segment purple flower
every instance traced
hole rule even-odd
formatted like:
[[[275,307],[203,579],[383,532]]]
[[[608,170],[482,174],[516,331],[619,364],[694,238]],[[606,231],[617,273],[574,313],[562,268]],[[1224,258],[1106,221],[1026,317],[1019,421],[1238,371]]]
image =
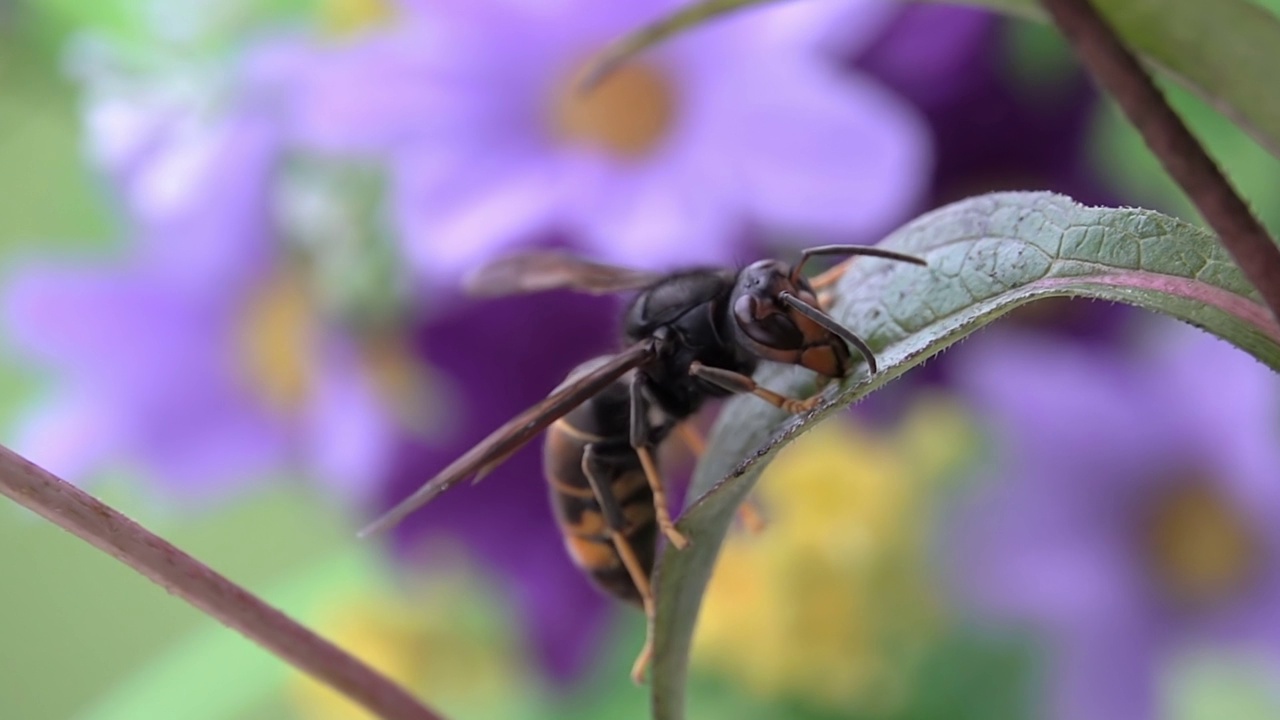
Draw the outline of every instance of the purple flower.
[[[983,192],[1010,189],[1046,189],[1066,193],[1083,202],[1115,204],[1085,151],[1097,96],[1084,73],[1078,69],[1035,85],[1017,81],[1009,69],[1008,25],[988,10],[921,4],[904,8],[889,28],[858,59],[857,65],[915,104],[926,115],[936,139],[937,168],[933,178],[931,204],[940,204]]]
[[[957,372],[975,407],[990,423],[999,482],[984,483],[958,512],[948,558],[962,596],[982,617],[1025,624],[1044,634],[1051,650],[1049,695],[1054,717],[1128,720],[1154,716],[1158,674],[1172,655],[1206,645],[1263,652],[1280,661],[1280,460],[1276,421],[1280,384],[1274,374],[1244,353],[1203,334],[1182,327],[1159,336],[1141,352],[1122,357],[1032,335],[992,335],[964,349]]]
[[[638,266],[725,260],[750,224],[774,232],[867,241],[873,239],[913,210],[928,178],[928,134],[913,110],[864,77],[839,70],[832,47],[864,44],[887,10],[880,2],[804,3],[746,13],[664,45],[623,68],[589,95],[577,94],[572,85],[586,60],[618,35],[680,4],[663,0],[617,4],[575,0],[536,4],[494,0],[407,3],[401,20],[390,29],[339,49],[282,52],[273,71],[303,77],[292,97],[294,132],[302,143],[331,150],[384,152],[393,167],[393,209],[407,257],[434,280],[444,279],[504,248],[560,230],[599,258]]]
[[[107,466],[123,463],[145,470],[167,494],[198,503],[269,475],[310,471],[356,501],[370,492],[369,481],[387,458],[393,422],[384,381],[388,345],[373,346],[346,335],[321,313],[302,267],[292,262],[274,234],[271,187],[280,159],[280,137],[269,116],[249,102],[230,115],[211,118],[173,106],[139,104],[96,107],[91,144],[120,193],[134,242],[125,261],[109,265],[34,262],[12,268],[4,299],[7,328],[18,352],[53,369],[56,381],[52,396],[24,428],[14,447],[54,471],[77,482]]]
[[[618,310],[611,301],[557,292],[543,296],[461,304],[430,321],[420,332],[420,351],[450,388],[448,431],[429,442],[413,443],[402,448],[385,489],[385,506],[397,502],[508,419],[544,398],[579,361],[616,349],[611,340]],[[594,589],[569,560],[552,517],[541,462],[541,441],[534,441],[477,484],[457,487],[414,515],[396,530],[396,540],[409,557],[430,536],[442,534],[465,538],[474,553],[500,570],[521,610],[531,645],[553,677],[563,680],[576,676],[600,647],[610,601]]]

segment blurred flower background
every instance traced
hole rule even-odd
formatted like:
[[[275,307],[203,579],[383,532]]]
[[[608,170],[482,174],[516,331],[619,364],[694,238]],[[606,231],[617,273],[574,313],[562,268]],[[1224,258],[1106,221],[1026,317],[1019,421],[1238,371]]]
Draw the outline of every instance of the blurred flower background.
[[[680,4],[669,0],[196,0],[0,0],[0,392],[0,441],[94,492],[368,659],[454,718],[643,717],[649,696],[626,677],[644,632],[640,615],[598,596],[565,556],[547,504],[537,447],[520,452],[479,486],[460,488],[406,522],[387,543],[354,542],[353,530],[553,387],[576,364],[616,343],[616,301],[562,294],[479,303],[459,294],[459,276],[508,248],[555,246],[638,267],[735,264],[831,241],[869,243],[924,209],[994,189],[1054,189],[1090,203],[1140,204],[1194,217],[1112,106],[1099,98],[1051,31],[965,7],[856,0],[811,0],[738,16],[649,53],[585,98],[570,91],[585,60],[619,34]],[[750,718],[1266,718],[1280,716],[1279,383],[1263,366],[1198,331],[1123,308],[1083,302],[1046,302],[1021,311],[795,444],[769,469],[758,493],[765,531],[732,533],[707,596],[694,652],[691,716]],[[52,527],[0,504],[0,707],[5,718],[360,718],[359,710]],[[1269,223],[1280,227],[1280,163],[1199,100],[1174,89],[1174,99]]]

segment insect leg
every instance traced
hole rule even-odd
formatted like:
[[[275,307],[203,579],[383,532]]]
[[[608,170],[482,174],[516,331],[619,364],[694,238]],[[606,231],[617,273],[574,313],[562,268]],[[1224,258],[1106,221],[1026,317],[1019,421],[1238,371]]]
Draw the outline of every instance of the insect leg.
[[[756,535],[761,533],[767,528],[767,522],[760,510],[759,505],[753,498],[749,496],[739,506],[736,512],[739,521],[749,534]]]
[[[700,458],[705,451],[706,447],[706,441],[702,434],[693,426],[691,422],[683,422],[675,428],[675,432],[693,455],[695,457]]]
[[[641,684],[652,654],[654,611],[654,603],[649,578],[627,537],[625,517],[612,491],[598,475],[593,464],[594,445],[586,445],[581,466],[604,517],[608,534],[641,598],[646,621],[646,640],[632,668],[631,677],[636,684]]]
[[[788,397],[758,385],[750,376],[728,370],[706,366],[696,361],[690,365],[690,374],[733,393],[748,393],[753,394],[788,412],[796,414],[810,411],[817,407],[823,397],[821,392],[803,400]]]
[[[764,531],[766,523],[758,506],[749,496],[739,507],[737,511],[738,519],[749,532],[755,534]],[[700,458],[706,450],[706,441],[702,434],[688,421],[676,426],[675,433],[695,457]]]
[[[841,262],[834,266],[810,279],[810,285],[816,291],[821,291],[835,284],[846,272],[854,260],[851,258]]]
[[[684,549],[688,544],[688,540],[676,529],[669,512],[662,478],[653,459],[650,444],[651,433],[648,418],[648,404],[645,400],[641,391],[642,376],[637,373],[630,386],[631,403],[630,442],[638,456],[654,496],[656,518],[661,531],[677,549]]]

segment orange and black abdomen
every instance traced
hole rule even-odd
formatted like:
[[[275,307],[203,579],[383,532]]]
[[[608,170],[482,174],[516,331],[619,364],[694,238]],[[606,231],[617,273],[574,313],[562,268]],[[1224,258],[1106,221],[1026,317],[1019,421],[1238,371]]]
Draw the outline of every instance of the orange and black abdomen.
[[[549,486],[551,503],[567,549],[574,562],[601,588],[617,598],[639,605],[642,599],[607,530],[605,515],[596,499],[583,467],[583,459],[588,446],[592,447],[592,470],[606,492],[611,493],[624,518],[623,534],[628,540],[646,577],[651,573],[656,553],[657,533],[653,495],[638,457],[630,445],[626,434],[618,435],[616,421],[627,423],[626,411],[605,398],[595,398],[552,425],[547,431],[543,455],[544,473]],[[612,412],[620,409],[623,414],[619,419]],[[600,421],[602,412],[609,416]]]

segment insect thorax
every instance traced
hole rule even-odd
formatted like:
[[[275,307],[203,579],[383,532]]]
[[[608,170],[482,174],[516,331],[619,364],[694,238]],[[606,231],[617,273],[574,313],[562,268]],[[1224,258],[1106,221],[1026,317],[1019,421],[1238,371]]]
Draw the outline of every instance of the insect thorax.
[[[695,413],[707,398],[723,396],[725,391],[689,376],[689,368],[693,361],[750,375],[756,369],[757,359],[748,353],[735,341],[728,309],[736,275],[733,271],[721,269],[688,270],[666,278],[639,294],[628,308],[625,317],[626,338],[632,343],[655,335],[661,338],[658,361],[640,370],[646,378],[646,388],[663,409],[676,418],[685,418]]]

